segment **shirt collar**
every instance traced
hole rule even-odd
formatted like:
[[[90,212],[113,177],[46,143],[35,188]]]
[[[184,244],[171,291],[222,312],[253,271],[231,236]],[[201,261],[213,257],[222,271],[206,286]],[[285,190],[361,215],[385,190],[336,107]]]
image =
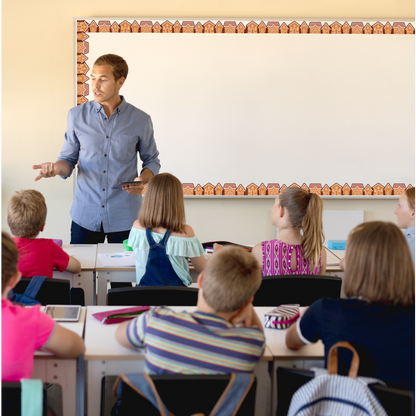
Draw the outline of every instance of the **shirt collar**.
[[[408,227],[405,231],[405,235],[411,235],[413,234],[414,236],[415,232],[415,226],[410,226],[412,227]]]
[[[125,102],[124,96],[120,95],[121,100],[122,100],[118,107],[115,110],[115,112],[119,114],[123,112],[127,105],[126,100]],[[103,110],[103,108],[101,104],[94,101],[94,105],[97,113]]]

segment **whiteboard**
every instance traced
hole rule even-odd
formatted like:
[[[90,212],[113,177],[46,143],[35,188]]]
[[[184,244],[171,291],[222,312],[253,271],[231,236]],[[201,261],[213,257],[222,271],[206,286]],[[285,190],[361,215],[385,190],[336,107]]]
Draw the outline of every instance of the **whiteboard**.
[[[88,49],[83,51],[90,71],[96,58],[102,54],[115,53],[124,57],[128,63],[130,72],[120,92],[127,101],[151,115],[163,171],[174,173],[182,182],[196,185],[233,183],[240,185],[278,183],[282,185],[319,183],[325,185],[352,183],[374,184],[414,183],[415,159],[415,35],[361,35],[267,34],[145,33],[91,33],[86,30]],[[84,96],[86,100],[93,100],[90,88]],[[121,23],[122,19],[104,19]]]
[[[329,240],[347,240],[350,233],[354,228],[364,222],[364,210],[323,210],[323,225],[325,237],[324,244],[327,248]]]

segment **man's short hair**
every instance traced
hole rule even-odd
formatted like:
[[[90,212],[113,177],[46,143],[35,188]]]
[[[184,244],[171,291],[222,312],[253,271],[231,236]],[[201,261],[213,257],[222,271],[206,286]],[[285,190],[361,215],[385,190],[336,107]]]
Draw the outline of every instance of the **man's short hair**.
[[[262,277],[261,269],[260,265],[253,255],[241,248],[231,246],[227,246],[214,253],[205,266],[202,284],[203,294],[205,300],[210,307],[216,312],[232,312],[236,311],[245,305],[256,292],[261,285]]]
[[[11,278],[17,273],[18,253],[18,249],[9,234],[3,231],[2,234],[2,289],[3,293]]]
[[[127,78],[128,72],[128,66],[125,60],[121,57],[117,55],[113,54],[106,54],[98,57],[94,64],[94,66],[110,65],[112,68],[112,72],[116,81],[122,77]]]
[[[13,195],[8,204],[7,211],[7,221],[11,231],[15,237],[28,238],[35,238],[39,233],[46,219],[47,209],[45,200],[42,194],[35,190],[23,190]]]

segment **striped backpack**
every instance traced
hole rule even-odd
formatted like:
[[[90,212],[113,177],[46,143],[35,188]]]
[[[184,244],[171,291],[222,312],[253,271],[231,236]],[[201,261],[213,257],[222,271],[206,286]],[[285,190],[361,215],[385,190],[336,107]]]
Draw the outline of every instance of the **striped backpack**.
[[[357,377],[359,365],[359,357],[355,349],[347,342],[338,342],[330,348],[328,355],[328,371],[321,369],[315,372],[315,377],[296,391],[292,398],[289,409],[288,416],[365,416],[387,416],[387,414],[377,398],[369,388],[368,384],[386,384],[382,381],[377,379],[365,377]],[[337,348],[342,347],[350,349],[353,354],[348,376],[337,375],[338,371]]]

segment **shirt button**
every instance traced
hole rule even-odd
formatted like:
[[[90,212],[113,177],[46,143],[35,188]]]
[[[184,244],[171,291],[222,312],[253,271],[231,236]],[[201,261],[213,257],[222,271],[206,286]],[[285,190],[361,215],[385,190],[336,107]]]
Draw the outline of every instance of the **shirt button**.
[[[109,136],[106,136],[106,138],[109,138]]]
[[[107,154],[105,154],[104,157],[107,157]]]
[[[106,173],[106,171],[103,171],[103,173]]]
[[[105,191],[105,188],[103,188],[103,191]]]
[[[102,209],[103,208],[106,206],[102,205]]]

